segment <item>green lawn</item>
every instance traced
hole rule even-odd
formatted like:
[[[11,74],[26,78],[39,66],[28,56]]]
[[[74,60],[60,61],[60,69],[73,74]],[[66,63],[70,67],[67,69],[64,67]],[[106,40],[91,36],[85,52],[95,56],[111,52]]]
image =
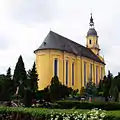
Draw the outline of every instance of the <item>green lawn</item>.
[[[112,111],[109,111],[105,112],[109,115],[111,115],[115,116],[120,117],[120,110],[116,110]]]

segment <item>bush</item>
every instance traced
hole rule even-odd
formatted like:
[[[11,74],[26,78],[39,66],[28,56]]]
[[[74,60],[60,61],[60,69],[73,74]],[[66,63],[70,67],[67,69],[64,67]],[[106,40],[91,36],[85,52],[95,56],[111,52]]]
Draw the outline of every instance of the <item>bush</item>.
[[[30,108],[22,108],[18,107],[20,108],[4,107],[0,107],[0,120],[51,120],[49,119],[56,120],[77,120],[75,119],[80,120],[89,120],[94,118],[94,120],[120,120],[120,117],[110,116],[114,113],[112,113],[109,115],[105,114],[108,112],[106,111],[105,111],[97,109],[93,109],[89,111],[73,110],[74,109],[68,110],[52,109]]]
[[[62,101],[57,101],[57,105],[58,104],[60,109],[70,109],[74,108],[79,109],[90,109],[97,108],[107,110],[120,110],[120,103],[116,103],[108,102],[107,103],[103,102],[93,102],[95,103],[91,102],[87,102],[75,101],[66,100]]]

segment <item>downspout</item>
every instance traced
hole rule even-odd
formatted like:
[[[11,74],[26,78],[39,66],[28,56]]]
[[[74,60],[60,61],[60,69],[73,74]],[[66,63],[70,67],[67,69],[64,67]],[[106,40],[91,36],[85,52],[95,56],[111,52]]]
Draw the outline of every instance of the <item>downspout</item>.
[[[82,86],[82,81],[83,83],[82,78],[82,55],[81,58],[81,88]]]
[[[94,60],[93,62],[93,75],[94,77],[93,76],[94,79],[93,81],[96,85],[95,81],[96,83],[95,76],[96,78],[95,73],[95,69]]]
[[[64,83],[64,50],[63,52],[63,85]]]

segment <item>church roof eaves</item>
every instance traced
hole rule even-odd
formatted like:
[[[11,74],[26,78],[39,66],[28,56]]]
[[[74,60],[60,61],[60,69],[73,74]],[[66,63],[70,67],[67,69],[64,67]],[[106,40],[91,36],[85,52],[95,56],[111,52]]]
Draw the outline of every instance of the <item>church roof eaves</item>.
[[[101,61],[99,57],[93,53],[90,49],[83,46],[67,38],[56,33],[52,31],[50,31],[39,48],[34,51],[34,53],[40,50],[45,50],[50,49],[63,51],[74,54],[75,55],[82,56],[93,60],[100,63],[105,64],[103,61]]]

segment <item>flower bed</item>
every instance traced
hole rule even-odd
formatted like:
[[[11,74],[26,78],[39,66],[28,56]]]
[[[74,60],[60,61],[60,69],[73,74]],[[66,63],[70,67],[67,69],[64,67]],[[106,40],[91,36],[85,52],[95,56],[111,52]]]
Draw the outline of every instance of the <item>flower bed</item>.
[[[106,113],[104,111],[97,109],[93,109],[91,110],[86,113],[80,113],[77,111],[76,111],[71,114],[61,113],[57,113],[55,112],[51,113],[50,119],[53,120],[104,120],[106,117]]]

